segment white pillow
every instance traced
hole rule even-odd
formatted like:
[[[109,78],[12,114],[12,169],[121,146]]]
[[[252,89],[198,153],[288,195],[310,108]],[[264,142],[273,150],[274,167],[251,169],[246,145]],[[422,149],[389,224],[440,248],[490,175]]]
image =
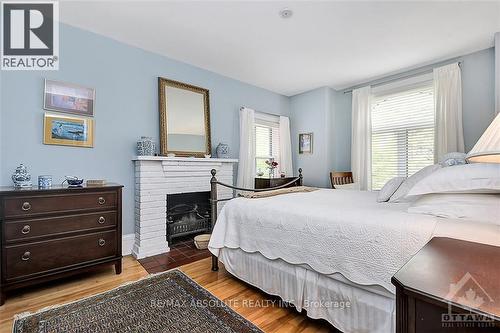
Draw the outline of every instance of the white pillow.
[[[500,194],[455,194],[429,194],[419,197],[416,201],[412,203],[408,209],[408,213],[416,213],[433,215],[440,217],[465,219],[496,224],[500,224]]]
[[[438,164],[434,164],[436,165],[431,165],[423,168],[405,180],[397,190],[391,197],[388,202],[407,202],[412,200],[412,198],[406,198],[409,192],[414,186],[416,184],[423,179],[435,171],[442,167]]]
[[[388,181],[378,193],[377,202],[387,202],[390,198],[397,190],[400,186],[406,179],[406,177],[394,177]]]
[[[500,164],[475,163],[443,168],[430,175],[418,183],[409,191],[408,195],[419,195],[431,193],[496,193],[500,192]]]

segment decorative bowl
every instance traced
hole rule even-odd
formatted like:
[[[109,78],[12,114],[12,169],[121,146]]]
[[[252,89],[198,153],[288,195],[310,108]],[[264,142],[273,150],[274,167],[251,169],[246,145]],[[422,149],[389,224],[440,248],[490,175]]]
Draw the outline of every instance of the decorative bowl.
[[[64,181],[62,183],[63,185],[66,181],[67,182],[69,186],[82,186],[84,179],[79,179],[78,177],[74,176],[66,176]]]

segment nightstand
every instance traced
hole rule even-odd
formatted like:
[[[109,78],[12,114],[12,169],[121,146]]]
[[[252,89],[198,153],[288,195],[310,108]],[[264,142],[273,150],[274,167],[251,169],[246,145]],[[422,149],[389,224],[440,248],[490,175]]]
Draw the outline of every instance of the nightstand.
[[[393,276],[392,282],[396,287],[396,333],[471,332],[500,332],[500,247],[446,238],[433,238]]]
[[[282,177],[276,178],[270,178],[258,177],[256,178],[255,179],[255,189],[263,189],[275,187],[280,186],[292,181],[296,177],[288,177],[280,178]],[[286,187],[290,187],[299,186],[298,181],[294,184],[292,184]]]

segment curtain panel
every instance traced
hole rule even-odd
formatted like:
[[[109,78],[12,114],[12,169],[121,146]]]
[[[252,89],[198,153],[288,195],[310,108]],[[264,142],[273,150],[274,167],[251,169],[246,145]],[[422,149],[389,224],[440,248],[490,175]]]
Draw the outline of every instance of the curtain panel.
[[[352,129],[351,152],[351,166],[354,182],[358,184],[360,190],[371,190],[371,103],[372,95],[370,86],[354,89],[352,93]]]
[[[289,118],[284,116],[279,116],[279,132],[280,142],[280,160],[281,166],[278,168],[283,172],[284,172],[287,177],[293,176],[292,153],[291,145],[290,124]]]
[[[255,166],[255,133],[254,129],[255,117],[255,112],[253,109],[245,108],[241,108],[239,113],[240,115],[240,123],[239,127],[240,131],[239,159],[237,181],[237,186],[245,188],[254,188]]]
[[[437,161],[445,154],[451,152],[465,152],[462,119],[462,93],[461,70],[458,63],[451,64],[433,69],[434,87],[435,109],[435,123],[436,127],[435,136],[435,161]]]

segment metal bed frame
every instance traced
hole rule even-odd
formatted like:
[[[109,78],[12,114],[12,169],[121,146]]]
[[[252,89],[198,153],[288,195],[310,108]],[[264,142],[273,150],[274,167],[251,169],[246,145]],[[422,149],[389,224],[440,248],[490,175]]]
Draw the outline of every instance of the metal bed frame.
[[[295,186],[303,186],[303,180],[302,169],[298,168],[299,176],[290,181],[285,184],[278,186],[269,188],[261,189],[251,189],[243,188],[223,183],[218,181],[216,177],[216,170],[214,169],[211,170],[211,174],[212,176],[210,181],[211,189],[210,193],[211,217],[211,233],[214,227],[217,220],[217,206],[218,202],[228,201],[236,197],[233,192],[233,197],[224,199],[218,199],[217,188],[217,184],[231,189],[231,190],[254,192],[263,192],[270,191],[287,187],[291,185],[295,184]],[[218,271],[218,258],[212,254],[212,271]]]

